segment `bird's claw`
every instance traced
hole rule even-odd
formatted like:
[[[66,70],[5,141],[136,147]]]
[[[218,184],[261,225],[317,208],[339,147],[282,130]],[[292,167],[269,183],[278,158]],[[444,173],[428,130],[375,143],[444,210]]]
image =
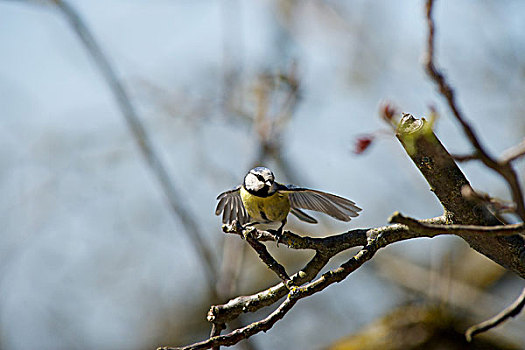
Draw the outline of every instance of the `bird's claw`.
[[[246,227],[241,227],[242,229],[241,234],[242,232],[242,236],[245,240],[248,237],[252,237],[254,236],[254,232],[258,230],[254,227],[252,226],[248,226]]]
[[[276,229],[270,229],[266,231],[271,234],[275,237],[275,238],[277,245],[278,247],[279,245],[279,243],[283,243],[282,241],[283,237],[283,233],[282,229],[274,230]]]

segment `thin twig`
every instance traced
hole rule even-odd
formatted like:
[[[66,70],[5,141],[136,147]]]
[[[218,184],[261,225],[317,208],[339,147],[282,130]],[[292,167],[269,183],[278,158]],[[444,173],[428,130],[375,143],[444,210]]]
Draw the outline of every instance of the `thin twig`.
[[[471,327],[466,331],[465,336],[468,342],[472,341],[472,337],[483,332],[485,332],[495,327],[509,319],[510,317],[514,317],[520,313],[525,306],[525,287],[521,293],[519,297],[508,307],[495,316],[486,321],[478,324]]]
[[[395,212],[389,219],[389,223],[394,223],[403,224],[407,226],[412,230],[430,235],[449,234],[459,235],[468,234],[474,234],[500,236],[510,236],[518,234],[525,234],[525,224],[523,223],[507,225],[489,226],[471,225],[460,225],[454,224],[444,225],[424,223],[412,218],[403,216],[400,212]]]
[[[267,317],[259,321],[254,322],[244,327],[224,335],[213,337],[201,342],[196,343],[183,347],[159,347],[158,350],[192,350],[207,349],[222,345],[227,346],[231,346],[260,332],[266,332],[292,308],[299,299],[286,298],[278,308]]]
[[[173,181],[169,174],[165,165],[158,155],[148,134],[135,109],[123,84],[117,75],[113,67],[82,18],[78,13],[68,2],[60,0],[53,1],[72,26],[75,32],[91,57],[110,88],[121,111],[144,157],[160,184],[168,200],[173,213],[181,222],[185,228],[185,232],[200,256],[205,269],[207,282],[213,295],[215,295],[215,283],[217,272],[213,254],[205,242],[204,236],[190,212],[183,204],[182,197],[176,189]]]
[[[486,193],[475,191],[470,185],[466,185],[461,188],[461,193],[464,198],[475,201],[481,205],[485,205],[493,211],[495,215],[498,215],[498,219],[503,223],[506,221],[498,214],[504,213],[515,212],[516,206],[514,202],[508,201],[503,200],[498,198],[492,197]]]
[[[510,163],[524,156],[525,156],[525,139],[518,144],[513,146],[502,152],[502,153],[498,161],[499,164],[505,164]],[[480,160],[482,159],[478,153],[462,155],[451,155],[456,161],[463,162],[473,160]]]
[[[281,141],[285,127],[293,115],[300,97],[300,81],[298,77],[296,64],[293,61],[287,73],[276,75],[265,75],[260,78],[257,100],[256,115],[253,121],[254,127],[258,136],[258,150],[254,164],[259,165],[263,164],[269,160],[273,160],[288,180],[295,181],[299,180],[298,174],[284,157],[282,152],[283,147]],[[277,109],[274,113],[270,113],[272,99],[279,95],[280,89],[284,90],[284,98]]]
[[[374,266],[379,276],[397,285],[416,293],[424,295],[426,299],[435,300],[445,303],[454,308],[459,308],[464,310],[468,310],[469,314],[479,317],[484,316],[485,313],[496,305],[501,304],[501,300],[485,292],[481,286],[476,286],[460,278],[452,277],[434,269],[431,267],[422,265],[417,262],[411,261],[405,256],[401,254],[395,254],[383,252],[374,258]],[[447,289],[445,293],[439,290],[436,285]]]
[[[239,296],[222,305],[217,305],[211,306],[207,316],[208,322],[228,322],[238,317],[243,313],[254,312],[264,307],[272,305],[289,293],[289,288],[285,283],[281,282],[276,285],[255,294],[247,296]],[[328,262],[330,258],[318,252],[306,265],[303,269],[290,277],[293,285],[300,285],[314,279],[319,272]]]
[[[525,156],[525,139],[518,144],[508,149],[503,152],[500,158],[500,161],[504,163],[509,163],[522,157]]]
[[[523,193],[517,176],[509,161],[501,162],[491,156],[481,144],[475,132],[468,122],[459,108],[455,99],[455,93],[451,86],[446,80],[444,75],[436,66],[434,62],[435,58],[434,48],[435,36],[435,26],[432,14],[434,0],[427,0],[426,7],[426,16],[428,29],[427,48],[425,63],[427,73],[434,81],[438,87],[440,92],[446,100],[453,114],[461,125],[465,134],[475,150],[473,157],[479,158],[486,166],[495,171],[503,177],[510,187],[513,199],[517,207],[516,212],[525,222],[525,203]],[[472,156],[468,156],[470,160]]]
[[[222,330],[226,328],[225,324],[223,324],[213,323],[212,326],[210,334],[210,338],[217,336],[219,336]],[[212,347],[212,350],[220,350],[220,346],[217,345],[217,346]]]
[[[261,243],[252,237],[250,232],[245,237],[247,242],[249,243],[252,248],[256,251],[260,258],[283,282],[288,283],[290,280],[290,278],[286,272],[285,268],[274,259],[268,251],[265,245]]]
[[[478,154],[476,153],[472,154],[467,154],[463,155],[451,154],[452,157],[455,161],[460,162],[465,162],[473,160],[479,160],[480,158]]]

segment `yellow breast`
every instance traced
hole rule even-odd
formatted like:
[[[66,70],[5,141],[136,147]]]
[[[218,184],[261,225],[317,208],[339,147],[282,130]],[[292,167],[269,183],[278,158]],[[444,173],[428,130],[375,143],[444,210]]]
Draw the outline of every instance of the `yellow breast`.
[[[283,221],[287,216],[290,210],[290,202],[287,194],[277,192],[270,196],[266,197],[259,197],[251,194],[242,187],[241,186],[240,193],[243,204],[251,218],[255,221],[263,223]]]

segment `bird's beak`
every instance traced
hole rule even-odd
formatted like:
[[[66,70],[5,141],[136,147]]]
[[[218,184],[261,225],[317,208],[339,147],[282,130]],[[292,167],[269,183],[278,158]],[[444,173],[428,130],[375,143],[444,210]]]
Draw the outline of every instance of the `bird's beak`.
[[[271,185],[273,184],[269,181],[266,181],[265,184],[269,187],[273,186]]]

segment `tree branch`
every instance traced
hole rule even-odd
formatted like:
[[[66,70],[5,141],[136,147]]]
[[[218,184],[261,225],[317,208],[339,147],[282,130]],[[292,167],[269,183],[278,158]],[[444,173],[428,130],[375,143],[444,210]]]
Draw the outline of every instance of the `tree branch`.
[[[212,326],[210,334],[210,338],[220,335],[221,331],[226,327],[225,324],[213,323]],[[212,350],[219,350],[220,348],[220,346],[214,346],[213,345]]]
[[[518,144],[504,151],[501,156],[500,161],[504,163],[509,163],[522,157],[525,156],[525,139]]]
[[[249,230],[245,230],[244,236],[246,240],[249,244],[257,253],[262,261],[286,284],[290,282],[290,278],[286,272],[285,268],[275,260],[267,250],[265,245],[260,242],[253,237],[252,238],[252,233],[256,230],[253,226]]]
[[[481,160],[485,165],[499,174],[505,179],[509,186],[512,194],[513,199],[516,204],[516,212],[525,222],[525,203],[523,193],[517,176],[510,162],[513,158],[512,156],[506,160],[499,161],[491,156],[481,144],[475,132],[468,122],[459,108],[455,99],[455,93],[442,72],[438,70],[434,62],[435,58],[434,49],[435,27],[432,15],[434,0],[427,0],[426,5],[426,16],[428,29],[427,48],[425,63],[427,73],[434,81],[438,87],[440,92],[447,102],[453,114],[462,127],[465,134],[475,150],[474,156]],[[522,155],[521,151],[517,153],[516,158]],[[470,156],[466,159],[473,159]]]
[[[511,236],[519,234],[525,234],[525,223],[506,225],[490,226],[468,225],[457,225],[451,224],[447,225],[431,224],[421,222],[415,219],[403,216],[400,212],[396,212],[389,218],[389,222],[403,224],[407,226],[412,230],[428,234],[429,235],[436,235],[444,233],[458,235],[458,236],[475,234],[495,236]]]
[[[512,166],[511,162],[525,154],[523,142],[504,155],[500,161],[490,156],[479,141],[473,129],[466,120],[456,103],[453,89],[446,80],[442,72],[437,69],[434,60],[434,47],[435,27],[432,15],[434,0],[427,0],[426,7],[426,16],[428,29],[426,63],[427,74],[432,78],[438,87],[440,92],[446,100],[453,114],[462,127],[465,134],[475,150],[472,156],[463,158],[467,160],[477,158],[483,162],[486,166],[499,174],[504,178],[509,187],[516,206],[516,213],[525,222],[525,201],[518,177]],[[474,239],[469,232],[463,232],[462,236],[472,247],[508,268],[513,265],[518,268],[522,277],[525,263],[525,250],[522,236],[501,237],[494,239],[486,238],[485,234],[481,237],[485,242],[480,245],[476,244]],[[523,307],[518,300],[518,305],[505,310],[494,318],[483,323],[472,327],[467,331],[466,336],[469,341],[474,334],[485,331],[496,326],[512,315],[519,313]],[[491,249],[489,241],[499,245],[499,248]],[[521,297],[525,303],[525,288]],[[504,243],[512,250],[505,249]],[[485,223],[481,224],[496,225],[493,223]],[[504,257],[511,257],[510,261]]]
[[[521,312],[525,305],[525,287],[518,298],[511,305],[495,316],[486,321],[471,327],[466,331],[465,336],[468,342],[472,341],[472,337],[483,332],[485,332],[495,327],[509,319],[511,317],[515,317]]]
[[[502,223],[487,210],[486,206],[478,201],[464,197],[461,190],[470,184],[451,156],[433,132],[429,123],[423,119],[419,120],[407,114],[399,122],[396,135],[412,160],[421,172],[444,208],[447,224],[477,225],[486,226],[498,226]],[[525,278],[525,239],[519,235],[500,237],[465,232],[460,235],[472,248],[494,261]]]
[[[209,349],[209,348],[223,345],[228,346],[234,345],[244,339],[246,339],[257,333],[262,331],[266,332],[292,308],[299,299],[286,298],[278,308],[267,317],[259,321],[254,322],[244,327],[227,334],[213,337],[201,342],[196,343],[183,347],[159,347],[158,350],[190,350]]]

